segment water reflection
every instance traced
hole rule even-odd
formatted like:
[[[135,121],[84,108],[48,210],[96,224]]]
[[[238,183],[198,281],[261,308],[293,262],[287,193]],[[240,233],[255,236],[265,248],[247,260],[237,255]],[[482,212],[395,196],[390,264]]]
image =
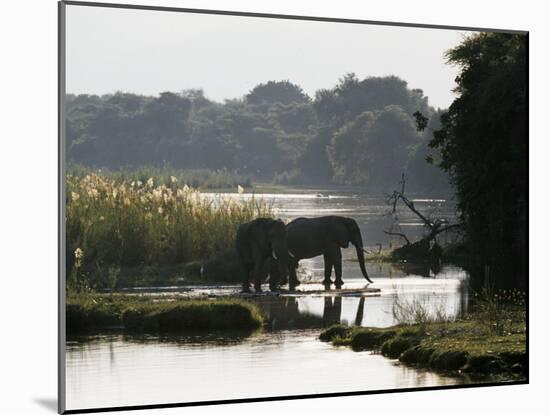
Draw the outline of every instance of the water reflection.
[[[210,400],[374,390],[456,384],[468,380],[448,377],[399,365],[379,355],[364,352],[358,353],[344,347],[335,347],[317,340],[320,328],[339,322],[365,326],[385,327],[395,323],[392,308],[396,297],[423,301],[429,312],[434,313],[444,308],[447,313],[457,315],[467,308],[468,300],[466,287],[467,281],[459,269],[446,269],[442,275],[427,279],[416,276],[393,278],[378,276],[375,285],[381,289],[382,295],[345,296],[340,293],[317,291],[315,283],[303,288],[318,293],[293,296],[272,296],[251,298],[260,308],[268,324],[262,331],[251,333],[236,332],[190,333],[183,336],[170,336],[111,334],[71,338],[67,345],[66,363],[67,373],[67,403],[69,409]],[[347,288],[364,288],[364,279],[350,279],[346,284]],[[385,264],[380,270],[389,270]]]
[[[252,336],[259,336],[263,334],[263,329],[256,329],[254,330],[226,330],[212,331],[200,330],[184,333],[186,334],[171,334],[167,335],[132,333],[126,333],[121,330],[108,334],[94,335],[80,335],[70,336],[67,340],[66,344],[68,349],[73,349],[83,351],[93,351],[100,344],[107,342],[120,341],[126,343],[141,344],[143,345],[161,343],[169,343],[186,347],[199,347],[224,346],[241,343]]]
[[[366,352],[358,353],[346,348],[338,348],[316,340],[318,330],[283,330],[250,337],[240,342],[232,342],[214,347],[192,343],[133,341],[122,336],[108,336],[89,343],[73,343],[68,345],[66,357],[67,379],[67,409],[78,409],[111,406],[155,404],[243,398],[374,390],[456,384],[460,380],[397,365],[384,357]]]
[[[442,268],[441,264],[438,262],[424,262],[422,263],[404,262],[391,263],[391,267],[402,272],[406,275],[415,275],[420,276],[426,278],[435,278],[440,272]]]
[[[67,409],[204,401],[212,400],[376,390],[456,384],[463,380],[403,366],[381,356],[365,352],[357,353],[345,347],[337,347],[317,340],[320,329],[339,322],[361,326],[386,327],[396,323],[392,310],[397,297],[401,301],[420,301],[433,315],[442,310],[449,316],[458,316],[468,308],[468,277],[465,271],[456,267],[444,266],[440,269],[424,265],[367,263],[367,271],[375,282],[372,286],[382,290],[377,295],[359,292],[366,285],[351,250],[343,250],[344,291],[324,292],[320,282],[323,277],[323,257],[300,261],[304,270],[300,294],[251,298],[259,307],[267,323],[260,332],[235,332],[189,333],[183,336],[130,335],[117,333],[70,338],[66,345]],[[272,199],[280,216],[287,219],[303,216],[338,214],[352,217],[358,221],[367,248],[378,251],[377,243],[387,246],[387,236],[383,233],[392,219],[382,215],[388,210],[382,197],[332,189],[313,189],[306,193],[264,195],[268,200]],[[240,290],[236,285],[192,287],[169,295],[232,296]],[[415,201],[419,207],[429,209],[440,208],[439,217],[453,219],[454,207],[440,198],[420,197]],[[417,219],[406,211],[399,213],[403,226],[414,225]],[[407,233],[413,239],[423,233],[420,226],[407,226]],[[161,296],[167,294],[157,291],[148,295]],[[253,196],[235,194],[235,197],[248,198]]]
[[[326,327],[340,322],[341,318],[342,302],[342,297],[324,297],[323,322],[323,326]]]
[[[387,327],[398,323],[393,314],[394,302],[409,303],[414,301],[423,306],[429,314],[433,316],[444,315],[450,318],[457,317],[467,311],[469,298],[468,294],[467,281],[459,281],[455,279],[448,279],[409,277],[411,278],[378,279],[375,284],[382,289],[383,295],[348,295],[344,292],[340,295],[332,291],[324,294],[320,291],[312,291],[318,294],[312,294],[296,296],[284,296],[254,297],[249,299],[258,305],[267,323],[266,327],[270,330],[283,330],[327,327],[335,323],[354,324],[360,326]],[[361,281],[357,281],[355,285],[363,285]],[[353,281],[349,285],[354,286]]]

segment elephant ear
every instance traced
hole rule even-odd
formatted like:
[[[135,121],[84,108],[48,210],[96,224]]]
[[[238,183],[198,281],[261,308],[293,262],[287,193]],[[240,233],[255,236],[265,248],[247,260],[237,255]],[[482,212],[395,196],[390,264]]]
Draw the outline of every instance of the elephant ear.
[[[337,241],[338,245],[343,248],[348,248],[350,240],[350,236],[351,236],[349,227],[347,221],[343,218],[337,218],[340,220],[334,220],[332,226],[332,235],[333,239]]]
[[[270,249],[268,235],[269,230],[269,226],[266,219],[260,218],[250,223],[248,233],[250,242],[262,251]]]

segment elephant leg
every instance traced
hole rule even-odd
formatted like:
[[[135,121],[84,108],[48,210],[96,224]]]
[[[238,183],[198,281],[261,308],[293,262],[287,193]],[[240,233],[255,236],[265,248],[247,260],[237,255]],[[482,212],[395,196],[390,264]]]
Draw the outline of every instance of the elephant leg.
[[[264,275],[265,275],[263,271],[263,263],[261,262],[257,262],[254,267],[253,274],[254,283],[254,287],[256,292],[260,292],[262,291],[261,286]]]
[[[296,272],[296,271],[298,264],[297,262],[291,262],[289,268],[289,290],[293,291],[294,289],[295,291],[296,286],[300,285],[300,283],[297,277]]]
[[[244,265],[243,263],[243,275],[244,275],[243,279],[242,288],[242,292],[246,293],[250,292],[250,281],[251,267],[248,265]]]
[[[331,278],[333,264],[329,255],[325,254],[324,255],[324,278],[323,283],[325,286],[325,288],[330,287],[331,283],[332,283]]]
[[[336,252],[336,255],[334,263],[335,273],[336,276],[335,283],[336,288],[340,289],[344,283],[342,279],[342,259],[341,250],[338,248]]]
[[[279,277],[279,283],[282,287],[282,285],[286,285],[288,282],[288,275],[286,275],[282,277]],[[288,266],[290,271],[293,265],[294,264],[290,261],[289,260]]]
[[[269,258],[267,263],[268,267],[267,266],[269,277],[269,283],[270,291],[276,291],[279,289],[280,281],[280,274],[278,265],[276,261],[271,258]]]

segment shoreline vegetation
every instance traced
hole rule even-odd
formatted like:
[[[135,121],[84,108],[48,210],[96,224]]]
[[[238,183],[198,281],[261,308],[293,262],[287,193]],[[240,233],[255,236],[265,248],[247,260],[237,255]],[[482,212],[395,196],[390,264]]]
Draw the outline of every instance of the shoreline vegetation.
[[[68,335],[96,330],[117,329],[133,332],[156,333],[182,333],[188,331],[211,330],[242,330],[253,331],[262,327],[263,319],[257,306],[245,300],[224,298],[210,299],[171,299],[159,300],[144,296],[118,294],[77,293],[69,295],[67,300],[66,313],[66,329]]]
[[[408,263],[420,265],[434,263],[440,264],[469,265],[479,264],[482,262],[480,257],[469,251],[467,246],[464,242],[448,243],[442,248],[440,257],[434,259],[421,255],[417,258],[403,258],[396,253],[396,249],[383,249],[378,252],[369,252],[365,254],[365,261],[373,263],[382,263],[393,264]],[[345,260],[352,262],[358,262],[357,258],[352,257]]]
[[[116,288],[128,283],[123,278],[127,270],[143,270],[141,282],[147,284],[156,279],[157,269],[174,270],[175,274],[170,273],[167,279],[173,282],[184,275],[178,273],[183,270],[185,274],[204,274],[205,268],[213,275],[220,270],[229,268],[226,279],[237,278],[236,259],[233,247],[238,226],[257,217],[272,217],[273,207],[260,196],[242,200],[223,194],[204,197],[201,192],[168,173],[168,179],[156,175],[140,181],[140,172],[128,177],[122,174],[112,177],[108,174],[81,169],[67,175],[67,254],[68,286],[83,286],[96,289]]]
[[[374,351],[392,359],[397,359],[403,363],[436,371],[485,375],[514,375],[518,377],[526,377],[528,366],[525,338],[525,333],[514,333],[508,336],[484,335],[476,331],[476,324],[470,321],[457,321],[448,323],[431,323],[424,327],[414,326],[396,326],[388,328],[351,327],[342,325],[335,325],[322,332],[319,337],[321,341],[331,342],[334,346],[349,346],[355,351]]]
[[[491,375],[514,379],[521,379],[527,377],[528,365],[526,342],[526,326],[525,293],[515,290],[494,290],[486,286],[480,293],[475,295],[475,304],[472,312],[467,313],[456,319],[449,319],[439,312],[433,317],[420,302],[404,303],[397,297],[394,302],[393,311],[394,319],[398,322],[395,326],[384,328],[352,326],[337,324],[326,329],[318,336],[321,341],[330,342],[335,346],[349,346],[355,351],[373,351],[392,359],[397,359],[402,363],[445,373],[476,375]]]

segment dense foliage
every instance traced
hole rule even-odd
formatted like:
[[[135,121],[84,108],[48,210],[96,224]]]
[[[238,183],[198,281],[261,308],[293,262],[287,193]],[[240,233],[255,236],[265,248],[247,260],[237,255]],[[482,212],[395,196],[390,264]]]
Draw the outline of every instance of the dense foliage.
[[[473,250],[484,258],[493,277],[501,279],[500,275],[494,275],[506,269],[514,274],[515,283],[522,283],[526,275],[527,245],[528,184],[527,179],[528,146],[527,125],[527,63],[526,36],[516,34],[482,33],[468,38],[461,44],[447,53],[449,62],[460,66],[461,71],[456,80],[458,96],[445,114],[441,116],[441,128],[435,133],[430,145],[441,153],[441,166],[450,173]]]
[[[408,175],[409,189],[443,190],[447,187],[446,175],[424,161],[431,151],[427,145],[429,136],[415,131],[413,113],[419,111],[428,116],[430,123],[438,123],[439,114],[428,105],[428,100],[421,90],[408,88],[406,82],[394,76],[359,80],[354,74],[347,74],[333,88],[318,91],[312,100],[299,86],[286,81],[272,81],[258,85],[242,98],[219,103],[207,99],[201,90],[187,90],[180,93],[163,92],[157,98],[119,92],[102,96],[88,95],[67,95],[67,149],[69,161],[97,168],[124,169],[148,166],[181,169],[198,169],[225,170],[258,180],[288,184],[327,183],[359,184],[374,192],[392,188],[404,172]]]

